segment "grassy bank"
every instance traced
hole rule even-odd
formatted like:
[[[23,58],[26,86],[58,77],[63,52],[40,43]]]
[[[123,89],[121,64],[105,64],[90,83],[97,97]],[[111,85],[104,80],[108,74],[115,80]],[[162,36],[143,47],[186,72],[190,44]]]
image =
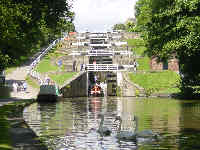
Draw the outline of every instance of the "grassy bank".
[[[27,75],[26,80],[28,84],[29,85],[34,88],[39,89],[40,87],[37,81],[32,78],[29,76],[28,77]]]
[[[71,78],[78,73],[74,72],[68,72],[70,73],[60,74],[53,74],[49,75],[51,79],[57,83],[59,85],[63,85],[65,82],[66,81]]]
[[[22,113],[23,109],[25,106],[29,105],[35,101],[32,99],[29,100],[21,100],[16,102],[10,103],[6,105],[0,107],[0,134],[1,132],[0,141],[0,149],[3,150],[11,150],[13,149],[12,144],[11,137],[9,131],[12,126],[11,125],[14,121],[15,123],[15,119],[12,118],[17,118],[22,117]]]
[[[175,93],[179,92],[179,89],[177,87],[178,82],[180,78],[178,74],[172,71],[164,71],[160,72],[156,72],[140,73],[135,74],[131,73],[129,73],[129,78],[130,76],[131,81],[137,84],[147,90],[154,90],[151,92],[156,93]]]
[[[66,55],[62,53],[59,53],[59,48],[56,48],[53,50],[45,56],[37,66],[35,69],[38,72],[44,75],[45,77],[46,73],[55,83],[59,85],[63,85],[65,82],[67,80],[73,77],[76,73],[74,72],[66,72],[65,69],[64,65],[58,66],[57,62],[61,56],[62,57]]]
[[[137,70],[145,71],[149,71],[150,69],[150,59],[149,57],[144,54],[146,53],[144,53],[146,49],[145,44],[143,39],[128,39],[127,42],[129,47],[131,47],[131,49],[135,55],[137,59],[137,63],[140,65],[137,67]]]
[[[177,84],[178,84],[180,79],[179,75],[175,72],[167,70],[168,71],[151,71],[150,64],[150,58],[147,56],[146,56],[144,52],[146,49],[144,41],[141,39],[128,39],[127,41],[129,46],[132,47],[132,51],[134,51],[138,57],[136,59],[139,65],[137,69],[139,71],[136,73],[129,73],[129,77],[131,80],[133,82],[144,88],[145,90],[148,94],[159,93],[171,94],[172,93],[178,93],[179,91]]]
[[[64,71],[64,69],[63,64],[60,68],[56,63],[56,60],[60,57],[65,55],[60,53],[55,52],[55,50],[52,50],[52,52],[48,53],[40,62],[36,67],[35,70],[40,73],[44,74],[44,73],[59,71]]]
[[[132,50],[135,54],[139,56],[143,56],[144,55],[144,51],[146,50],[145,44],[143,39],[128,39],[127,41],[129,48],[130,46]]]
[[[150,62],[150,58],[146,56],[145,57],[137,58],[137,62],[139,65],[137,68],[137,70],[144,71],[149,71],[150,69],[150,64],[149,66]]]

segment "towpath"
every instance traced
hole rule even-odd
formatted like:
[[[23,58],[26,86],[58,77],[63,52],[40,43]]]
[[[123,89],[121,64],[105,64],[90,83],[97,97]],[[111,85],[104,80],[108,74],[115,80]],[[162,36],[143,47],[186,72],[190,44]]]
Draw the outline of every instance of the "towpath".
[[[22,83],[26,78],[28,74],[28,70],[29,66],[23,66],[19,67],[15,70],[6,76],[6,82],[11,85],[13,82]],[[38,89],[36,89],[28,85],[27,91],[26,92],[24,91],[19,91],[17,92],[13,91],[11,92],[11,96],[12,98],[21,99],[27,99],[36,98],[36,97],[38,93]]]
[[[10,94],[10,98],[1,99],[0,102],[0,106],[1,106],[10,102],[11,102],[23,99],[29,99],[36,98],[39,91],[39,89],[36,89],[32,87],[29,84],[26,92],[24,91],[19,91],[17,92],[12,90]],[[24,82],[28,74],[28,66],[24,65],[25,66],[18,67],[12,72],[7,75],[6,76],[6,84],[7,84],[11,87],[14,82],[17,82],[18,84]]]

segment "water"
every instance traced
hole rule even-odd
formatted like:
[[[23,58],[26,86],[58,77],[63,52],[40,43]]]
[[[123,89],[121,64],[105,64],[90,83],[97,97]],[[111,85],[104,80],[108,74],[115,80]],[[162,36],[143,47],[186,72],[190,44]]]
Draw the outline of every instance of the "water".
[[[44,139],[49,148],[55,150],[137,150],[156,150],[160,149],[167,150],[196,150],[200,149],[200,101],[184,101],[169,99],[142,99],[144,98],[137,99],[129,97],[128,98],[110,97],[105,98],[97,97],[93,98],[84,98],[64,99],[61,101],[54,104],[41,104],[35,103],[28,107],[24,111],[24,117],[25,119],[33,130]],[[127,120],[131,117],[136,116],[139,118],[138,123],[138,130],[141,131],[147,129],[149,129],[159,134],[159,139],[145,138],[138,138],[137,141],[129,141],[117,140],[116,137],[117,132],[115,124],[113,123],[117,115],[122,116],[124,124],[123,123],[123,128],[129,128],[129,130],[133,130],[134,123]],[[112,130],[111,136],[106,137],[102,137],[95,131],[98,129],[99,121],[98,114],[104,114],[105,118],[104,125]]]

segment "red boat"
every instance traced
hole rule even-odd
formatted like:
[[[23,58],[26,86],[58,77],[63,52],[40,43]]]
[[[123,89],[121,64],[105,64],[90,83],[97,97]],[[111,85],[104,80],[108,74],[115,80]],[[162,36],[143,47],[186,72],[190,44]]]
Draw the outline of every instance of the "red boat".
[[[102,96],[103,94],[103,92],[100,86],[98,85],[94,85],[90,92],[91,95],[94,96]]]

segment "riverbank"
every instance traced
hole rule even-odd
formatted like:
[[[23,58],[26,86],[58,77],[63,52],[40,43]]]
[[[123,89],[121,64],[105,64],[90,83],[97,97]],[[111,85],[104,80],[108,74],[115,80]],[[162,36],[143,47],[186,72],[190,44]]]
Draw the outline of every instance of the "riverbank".
[[[178,84],[180,79],[180,77],[176,72],[168,70],[163,70],[157,71],[151,70],[150,65],[150,59],[144,52],[146,49],[144,41],[141,39],[128,39],[127,41],[129,46],[133,52],[134,52],[137,63],[138,63],[137,72],[132,72],[128,74],[128,76],[130,80],[133,84],[136,84],[142,88],[143,88],[144,94],[147,97],[170,97],[180,92],[178,88]]]
[[[47,150],[47,148],[42,143],[36,135],[29,127],[23,119],[23,109],[27,106],[35,102],[35,99],[18,100],[14,99],[4,99],[0,101],[1,105],[3,101],[8,103],[1,106],[0,107],[0,112],[1,116],[0,123],[1,124],[0,131],[1,134],[0,139],[0,149],[3,150],[23,150],[27,149],[32,150]]]
[[[31,104],[35,102],[37,100],[35,100],[39,91],[39,85],[38,81],[35,80],[29,76],[29,68],[28,64],[30,63],[26,63],[23,65],[15,68],[9,69],[8,70],[6,76],[6,86],[8,86],[10,90],[10,96],[4,97],[0,99],[0,125],[1,123],[0,130],[1,135],[0,138],[0,149],[3,150],[20,150],[24,149],[33,150],[45,150],[47,149],[32,130],[26,123],[23,119],[23,110],[26,106]],[[12,87],[13,83],[21,83],[25,81],[29,84],[26,91],[18,91],[12,90]],[[52,56],[52,60],[55,60],[50,62],[54,65],[56,65],[56,61]],[[48,63],[47,66],[49,65]],[[72,76],[68,77],[69,78]]]

